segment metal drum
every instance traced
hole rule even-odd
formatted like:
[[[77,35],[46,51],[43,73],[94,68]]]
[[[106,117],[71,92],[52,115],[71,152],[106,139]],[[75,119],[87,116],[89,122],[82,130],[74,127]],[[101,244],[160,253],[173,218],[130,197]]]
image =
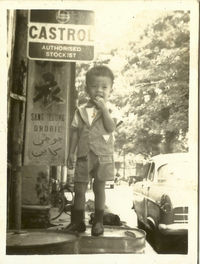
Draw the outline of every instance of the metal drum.
[[[136,228],[132,228],[104,226],[104,235],[97,237],[91,236],[89,229],[86,233],[81,235],[81,238],[79,242],[79,254],[89,254],[112,253],[134,253],[141,254],[145,252],[145,245],[146,235],[145,231]]]
[[[30,231],[26,231],[18,233],[10,232],[7,235],[7,239],[6,254],[11,255],[31,255],[36,254],[40,255],[59,254],[79,254],[79,238],[72,234],[67,234],[62,232],[56,231],[38,230],[32,230]]]

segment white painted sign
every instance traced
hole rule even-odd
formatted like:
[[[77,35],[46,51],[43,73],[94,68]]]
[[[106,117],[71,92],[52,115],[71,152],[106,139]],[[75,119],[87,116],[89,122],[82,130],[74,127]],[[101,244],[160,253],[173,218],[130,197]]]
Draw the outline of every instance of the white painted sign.
[[[69,61],[92,60],[94,56],[94,11],[78,10],[32,10],[29,12],[28,35],[28,55],[29,59],[40,60]]]

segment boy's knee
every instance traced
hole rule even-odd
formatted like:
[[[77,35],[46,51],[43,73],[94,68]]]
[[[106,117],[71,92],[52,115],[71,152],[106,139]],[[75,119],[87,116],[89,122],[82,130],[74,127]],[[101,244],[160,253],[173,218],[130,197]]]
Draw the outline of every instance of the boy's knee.
[[[93,190],[95,194],[102,193],[100,192],[104,192],[105,188],[105,182],[103,181],[95,181],[93,185]]]

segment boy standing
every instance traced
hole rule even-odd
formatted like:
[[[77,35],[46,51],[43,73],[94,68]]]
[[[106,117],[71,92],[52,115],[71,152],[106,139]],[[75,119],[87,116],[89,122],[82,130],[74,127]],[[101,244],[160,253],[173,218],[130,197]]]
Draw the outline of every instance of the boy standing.
[[[114,164],[113,155],[114,151],[113,132],[116,127],[116,120],[111,117],[111,113],[107,107],[107,101],[112,89],[114,77],[112,72],[107,66],[95,66],[86,73],[86,91],[91,99],[87,103],[76,110],[72,124],[72,133],[68,158],[67,163],[68,168],[73,169],[75,162],[75,152],[77,147],[75,172],[74,181],[74,188],[75,194],[74,205],[71,214],[71,223],[66,228],[67,231],[74,231],[83,232],[87,229],[84,222],[85,200],[85,195],[88,183],[92,177],[94,180],[93,188],[95,199],[95,210],[94,223],[91,230],[91,234],[94,236],[98,236],[104,233],[103,222],[103,218],[105,202],[105,181],[114,179]]]

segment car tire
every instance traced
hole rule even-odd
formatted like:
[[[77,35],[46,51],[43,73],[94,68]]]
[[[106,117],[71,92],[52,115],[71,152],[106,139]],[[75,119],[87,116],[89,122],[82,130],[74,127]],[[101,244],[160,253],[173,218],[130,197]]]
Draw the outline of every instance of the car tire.
[[[137,226],[140,230],[141,229],[145,230],[145,226],[138,218],[137,221]]]
[[[147,239],[150,243],[157,253],[161,253],[163,252],[164,240],[165,240],[163,236],[158,229],[157,226],[154,225],[152,221],[148,221],[148,225],[149,227],[147,231]]]

